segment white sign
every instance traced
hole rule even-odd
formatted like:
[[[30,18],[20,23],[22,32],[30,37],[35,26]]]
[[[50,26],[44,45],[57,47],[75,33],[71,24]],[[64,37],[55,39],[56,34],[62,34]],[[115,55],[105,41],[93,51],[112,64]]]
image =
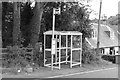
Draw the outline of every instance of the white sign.
[[[60,8],[54,8],[54,14],[58,14],[59,15],[61,11]]]
[[[39,43],[40,47],[39,51],[42,52],[42,42]]]
[[[52,39],[52,47],[51,54],[55,54],[56,50],[56,39]]]

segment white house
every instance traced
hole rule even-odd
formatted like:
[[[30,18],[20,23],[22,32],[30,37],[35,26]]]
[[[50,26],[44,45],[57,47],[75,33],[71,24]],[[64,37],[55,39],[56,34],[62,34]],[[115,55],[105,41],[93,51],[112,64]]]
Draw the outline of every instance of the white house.
[[[118,42],[118,36],[116,36],[116,32],[110,27],[107,25],[105,25],[101,24],[100,29],[99,42],[100,40],[100,46],[99,46],[101,50],[101,53],[107,55],[111,55],[118,54],[119,45]],[[97,48],[97,43],[98,29],[98,24],[96,23],[92,23],[92,30],[93,28],[92,37],[90,38],[86,38],[86,40],[91,47],[91,48],[95,48],[93,49]]]

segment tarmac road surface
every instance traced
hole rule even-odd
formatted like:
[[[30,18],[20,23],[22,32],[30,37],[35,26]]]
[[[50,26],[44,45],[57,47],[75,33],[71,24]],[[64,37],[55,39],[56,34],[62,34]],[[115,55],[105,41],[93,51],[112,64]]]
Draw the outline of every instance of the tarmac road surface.
[[[86,72],[88,71],[81,73],[77,73],[65,75],[54,76],[50,78],[118,78],[118,67],[114,67],[116,68],[103,69],[99,70],[90,71]]]

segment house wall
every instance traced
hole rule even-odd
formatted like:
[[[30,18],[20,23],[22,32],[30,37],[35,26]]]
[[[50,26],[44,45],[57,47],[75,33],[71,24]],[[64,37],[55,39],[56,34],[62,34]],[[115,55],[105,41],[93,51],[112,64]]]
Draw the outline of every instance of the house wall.
[[[104,54],[104,48],[101,48],[100,50],[101,54]]]
[[[104,48],[104,51],[102,51],[102,54],[107,55],[111,55],[109,54],[111,53],[112,56],[113,55],[117,55],[119,50],[119,47],[115,47],[111,48]],[[112,52],[112,54],[111,52],[111,50]]]
[[[115,55],[118,55],[119,47],[115,47],[114,50],[115,48]]]
[[[109,55],[110,51],[110,48],[104,48],[104,55]]]

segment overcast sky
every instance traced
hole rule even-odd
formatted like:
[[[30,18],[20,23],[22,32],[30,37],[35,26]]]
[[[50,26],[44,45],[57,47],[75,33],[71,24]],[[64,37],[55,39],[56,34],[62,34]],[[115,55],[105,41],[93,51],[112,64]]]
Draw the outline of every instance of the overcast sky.
[[[102,0],[102,13],[101,11],[102,16],[104,13],[107,17],[114,16],[117,14],[118,14],[118,3],[120,0]],[[101,0],[93,0],[88,4],[90,4],[92,9],[98,14],[99,13],[100,1]],[[93,13],[91,16],[91,18],[95,17],[98,18],[98,15],[95,16]],[[119,6],[120,6],[120,5],[119,4]]]
[[[108,16],[106,17],[115,16],[117,13],[118,15],[118,3],[120,0],[102,0],[102,7],[101,16],[104,15]],[[88,4],[91,5],[91,9],[95,11],[95,13],[92,13],[90,16],[90,18],[99,18],[99,14],[98,16],[99,12],[100,2],[100,0],[90,0],[89,3],[87,3],[87,0],[76,0],[79,1],[86,1],[83,3],[87,4],[86,3]],[[120,8],[120,4],[119,2],[119,6]],[[119,11],[120,13],[120,9],[119,7]],[[30,1],[35,1],[33,0],[32,0]],[[96,12],[96,16],[95,14]],[[69,1],[70,0],[68,0],[68,1]],[[34,4],[33,3],[33,5],[34,5]]]

